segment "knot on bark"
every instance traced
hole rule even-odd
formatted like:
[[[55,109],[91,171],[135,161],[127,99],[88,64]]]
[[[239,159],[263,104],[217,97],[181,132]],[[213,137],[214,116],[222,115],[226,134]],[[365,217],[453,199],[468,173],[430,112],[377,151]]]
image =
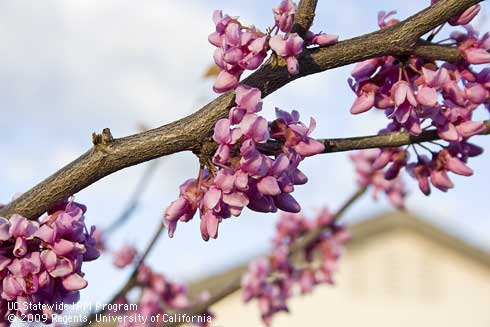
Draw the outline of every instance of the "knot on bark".
[[[114,139],[109,128],[104,128],[101,134],[96,133],[92,133],[92,142],[95,148],[98,149],[102,147],[106,147],[110,145],[114,140]]]

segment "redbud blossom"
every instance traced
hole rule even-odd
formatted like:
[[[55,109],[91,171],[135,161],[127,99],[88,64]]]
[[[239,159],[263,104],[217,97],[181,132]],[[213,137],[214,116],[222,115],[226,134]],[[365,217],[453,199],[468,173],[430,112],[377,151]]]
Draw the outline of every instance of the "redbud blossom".
[[[243,299],[246,303],[254,299],[257,300],[262,319],[266,325],[270,325],[275,314],[282,311],[289,311],[287,301],[295,294],[294,289],[299,288],[301,294],[311,293],[315,286],[326,283],[333,284],[333,275],[337,269],[337,263],[342,252],[342,245],[351,237],[342,226],[335,224],[333,215],[326,209],[322,209],[315,220],[308,220],[303,214],[282,214],[276,228],[276,234],[273,239],[273,250],[270,258],[262,258],[250,263],[248,271],[242,278]],[[304,263],[300,265],[290,256],[289,247],[308,233],[322,227],[323,232],[315,243],[307,248],[300,251],[299,256]]]
[[[469,25],[464,25],[466,33],[454,31],[451,35],[464,59],[456,64],[444,63],[440,65],[436,62],[413,56],[406,58],[398,58],[390,56],[369,59],[355,65],[352,72],[352,78],[347,81],[357,96],[351,108],[351,114],[359,114],[374,108],[384,110],[386,115],[392,121],[380,133],[406,131],[413,135],[419,135],[422,131],[431,127],[436,130],[440,139],[448,144],[433,143],[429,146],[414,144],[412,148],[417,160],[410,161],[409,149],[384,149],[377,153],[367,152],[353,156],[359,176],[360,185],[375,185],[375,191],[390,190],[390,199],[401,205],[404,192],[391,191],[392,186],[388,181],[396,180],[404,167],[416,179],[422,192],[427,195],[430,193],[430,184],[444,191],[454,187],[447,172],[469,176],[471,171],[466,165],[468,158],[481,154],[480,148],[467,142],[469,138],[483,132],[485,128],[485,123],[474,119],[474,112],[482,105],[490,109],[490,71],[487,67],[479,72],[474,64],[490,63],[490,34],[486,33],[480,38],[478,31]],[[475,5],[450,21],[455,24],[466,24],[479,12],[479,5]],[[396,20],[385,21],[396,12],[379,12],[378,23],[381,29],[396,24]],[[430,157],[420,153],[417,148],[430,153]],[[435,146],[443,149],[433,150]]]
[[[88,231],[84,221],[84,214],[86,209],[83,205],[70,201],[61,204],[49,211],[47,216],[42,218],[38,221],[31,221],[17,214],[12,215],[9,220],[0,217],[0,275],[2,281],[0,299],[0,323],[9,324],[4,319],[10,314],[18,315],[23,314],[45,314],[50,321],[53,313],[60,313],[59,309],[47,309],[43,311],[26,310],[20,306],[17,312],[14,306],[9,306],[8,302],[38,302],[52,306],[56,302],[76,302],[79,298],[79,291],[87,286],[87,281],[83,278],[82,263],[96,259],[99,255],[93,235],[95,231],[94,226]]]
[[[218,10],[213,13],[213,18],[216,28],[215,32],[209,35],[208,39],[210,43],[217,47],[214,54],[214,58],[215,64],[219,67],[220,72],[213,86],[214,91],[220,93],[230,90],[236,87],[239,81],[241,74],[246,70],[253,70],[259,67],[265,58],[268,47],[266,35],[252,27],[245,27],[238,21],[238,17],[231,17],[223,14]]]
[[[289,73],[294,76],[299,73],[298,57],[302,52],[304,46],[327,46],[337,43],[338,39],[337,35],[321,33],[316,34],[306,30],[305,41],[295,33],[291,33],[297,5],[291,0],[282,0],[278,7],[273,9],[275,23],[271,30],[266,34],[252,26],[245,26],[238,21],[238,17],[233,17],[223,14],[220,10],[216,10],[213,15],[213,19],[215,26],[215,31],[209,35],[208,41],[217,48],[214,53],[214,61],[220,71],[214,83],[213,88],[215,92],[220,93],[235,89],[239,83],[241,76],[245,70],[255,70],[262,64],[267,55],[269,48],[273,49],[278,56],[282,57],[286,62]],[[274,36],[270,37],[274,31]]]
[[[301,53],[303,49],[304,40],[295,33],[291,33],[285,38],[279,35],[273,36],[269,43],[271,48],[277,55],[282,57],[286,60],[288,71],[291,75],[295,75],[299,73],[299,66],[297,58]]]
[[[257,89],[241,85],[236,88],[236,106],[230,109],[229,116],[216,122],[213,139],[219,145],[208,167],[203,170],[198,179],[190,179],[181,186],[179,198],[166,209],[164,219],[171,238],[174,233],[178,221],[189,221],[199,210],[201,236],[206,241],[212,238],[217,238],[220,222],[232,216],[239,216],[245,207],[258,212],[275,212],[279,209],[288,212],[300,212],[300,205],[291,194],[297,186],[307,183],[307,177],[297,168],[304,158],[323,152],[324,145],[310,137],[316,125],[312,118],[308,127],[301,122],[297,111],[289,113],[276,108],[277,119],[269,123],[257,113],[262,109],[261,92]],[[284,143],[281,149],[273,158],[260,152],[259,146],[270,139]]]
[[[113,260],[113,264],[118,268],[123,268],[133,263],[134,260],[137,254],[137,249],[133,246],[125,245],[118,250],[113,253],[114,258]]]
[[[297,8],[295,3],[290,0],[282,0],[278,7],[273,9],[274,17],[276,26],[284,33],[288,33],[290,32],[294,22],[295,13]]]
[[[191,305],[187,288],[185,285],[172,282],[165,275],[154,272],[148,265],[143,264],[138,269],[135,279],[135,290],[137,298],[135,305],[136,310],[127,312],[123,310],[114,314],[149,317],[169,315],[173,312],[188,309]],[[213,315],[208,311],[199,315],[195,315],[192,322],[194,325],[205,327],[211,323]],[[120,327],[127,327],[154,326],[156,322],[151,322],[149,318],[145,324],[137,320],[121,319],[117,326]],[[129,303],[128,298],[124,297],[118,298],[117,303]]]
[[[357,175],[357,180],[360,187],[371,187],[373,190],[373,198],[377,199],[380,192],[384,192],[392,205],[398,208],[404,208],[404,199],[406,195],[405,186],[401,179],[398,176],[398,172],[406,163],[405,157],[400,156],[400,152],[395,149],[388,149],[382,151],[378,149],[371,149],[358,151],[349,156],[354,163]],[[383,170],[389,162],[391,162],[394,155],[399,160],[391,169]]]

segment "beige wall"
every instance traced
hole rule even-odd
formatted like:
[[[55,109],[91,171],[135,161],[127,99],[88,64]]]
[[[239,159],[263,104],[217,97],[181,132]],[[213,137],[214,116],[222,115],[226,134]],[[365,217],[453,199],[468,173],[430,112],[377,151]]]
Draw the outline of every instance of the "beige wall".
[[[274,327],[319,326],[364,326],[389,327],[440,326],[449,327],[453,326],[490,327],[490,267],[479,263],[472,259],[466,258],[455,250],[446,248],[410,230],[396,229],[389,232],[370,237],[366,241],[355,244],[348,249],[342,260],[335,287],[324,286],[316,288],[313,294],[293,299],[290,306],[291,314],[278,314],[272,323]],[[261,326],[256,302],[244,305],[241,300],[241,293],[238,292],[212,307],[218,317],[212,326],[229,327],[246,327]]]

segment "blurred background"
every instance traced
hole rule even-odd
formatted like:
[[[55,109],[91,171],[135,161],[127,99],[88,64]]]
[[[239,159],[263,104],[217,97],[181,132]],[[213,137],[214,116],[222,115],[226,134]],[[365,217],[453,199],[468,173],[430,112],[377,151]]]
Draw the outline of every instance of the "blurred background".
[[[0,173],[0,203],[7,203],[15,194],[27,190],[87,150],[91,145],[91,133],[109,127],[115,137],[136,133],[141,125],[153,128],[186,116],[214,98],[211,80],[204,80],[203,76],[212,61],[213,48],[206,39],[214,27],[211,18],[214,9],[221,9],[231,15],[239,15],[244,23],[253,24],[263,30],[274,23],[271,10],[280,1],[260,0],[239,1],[115,0],[15,0],[0,0],[0,149],[3,158]],[[187,224],[180,224],[174,238],[163,237],[148,259],[153,267],[178,281],[195,280],[240,264],[268,249],[277,216],[255,214],[247,210],[237,219],[230,219],[221,224],[219,238],[206,243],[201,240],[197,218]],[[428,198],[419,193],[415,181],[406,178],[409,192],[406,208],[455,242],[459,240],[482,255],[490,251],[490,222],[487,205],[490,174],[488,153],[469,161],[476,174],[470,178],[451,176],[457,186],[446,194],[436,191]],[[342,137],[374,134],[386,124],[385,116],[373,111],[361,116],[350,116],[349,109],[355,97],[346,83],[352,67],[344,67],[293,82],[265,99],[263,115],[272,118],[275,107],[300,110],[304,121],[313,116],[317,121],[316,137]],[[130,221],[111,236],[110,245],[115,249],[124,244],[132,244],[143,250],[151,233],[161,221],[164,208],[178,196],[178,187],[185,179],[197,176],[198,161],[191,153],[180,153],[158,160],[158,165],[147,186]],[[429,0],[399,1],[320,1],[312,31],[337,34],[344,39],[376,30],[378,10],[398,10],[397,18],[403,19],[428,6]],[[346,153],[315,156],[303,163],[302,169],[310,178],[310,183],[296,189],[295,195],[306,213],[313,215],[318,207],[327,206],[334,210],[357,189],[354,171]],[[76,200],[88,206],[87,222],[103,228],[119,217],[148,163],[110,175],[76,195]],[[119,271],[112,267],[110,255],[83,266],[90,286],[82,292],[82,301],[105,301],[124,283],[130,271]],[[344,220],[352,224],[393,210],[384,198],[375,203],[368,194],[348,211]],[[488,303],[490,295],[490,265],[486,265],[478,289],[488,291],[479,297],[461,293],[470,307]],[[362,265],[355,260],[346,260],[345,269],[361,276],[370,266],[369,251]],[[490,5],[483,2],[481,14],[474,24],[483,31],[490,31]],[[373,255],[374,260],[394,260],[389,269],[402,269],[397,262],[403,262],[403,252],[394,251],[391,259]],[[490,150],[490,137],[474,137],[474,142]],[[453,262],[471,270],[471,264],[462,260]],[[396,284],[388,273],[383,281]],[[485,322],[490,326],[490,313],[486,313]],[[425,259],[428,272],[433,261]],[[348,278],[341,277],[342,282],[352,285]],[[451,264],[438,267],[449,270]]]

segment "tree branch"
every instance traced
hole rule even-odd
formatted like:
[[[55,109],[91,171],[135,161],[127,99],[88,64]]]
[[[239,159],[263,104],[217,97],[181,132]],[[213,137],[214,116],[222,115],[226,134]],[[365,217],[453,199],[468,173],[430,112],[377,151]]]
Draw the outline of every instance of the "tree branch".
[[[229,92],[220,96],[193,114],[175,122],[141,133],[117,139],[101,137],[102,141],[96,144],[93,148],[10,203],[0,210],[0,216],[8,216],[17,213],[31,219],[35,219],[57,203],[85,188],[102,178],[119,170],[150,160],[177,152],[184,151],[199,152],[202,144],[209,139],[216,121],[226,116],[229,108],[233,104],[234,92]],[[305,50],[299,59],[300,73],[295,76],[289,76],[286,67],[275,65],[269,60],[257,71],[244,80],[243,83],[260,89],[264,97],[296,79],[306,76],[371,58],[386,55],[400,56],[415,53],[431,60],[437,59],[454,61],[459,58],[457,49],[434,45],[416,45],[421,36],[481,0],[445,0],[435,4],[402,22],[391,27],[341,42],[331,46]]]
[[[323,143],[325,147],[324,153],[344,152],[347,151],[374,148],[388,148],[433,141],[440,139],[436,129],[431,129],[423,132],[417,136],[412,135],[407,132],[396,132],[384,134],[356,137],[344,138],[322,139],[316,139]],[[282,142],[272,141],[268,141],[267,143],[259,144],[258,149],[263,153],[270,155],[280,153],[282,145]],[[486,120],[484,122],[486,129],[479,135],[485,135],[490,134],[490,120]]]
[[[295,20],[292,28],[292,32],[298,33],[302,38],[308,32],[314,20],[316,8],[318,0],[300,0],[295,16]]]

